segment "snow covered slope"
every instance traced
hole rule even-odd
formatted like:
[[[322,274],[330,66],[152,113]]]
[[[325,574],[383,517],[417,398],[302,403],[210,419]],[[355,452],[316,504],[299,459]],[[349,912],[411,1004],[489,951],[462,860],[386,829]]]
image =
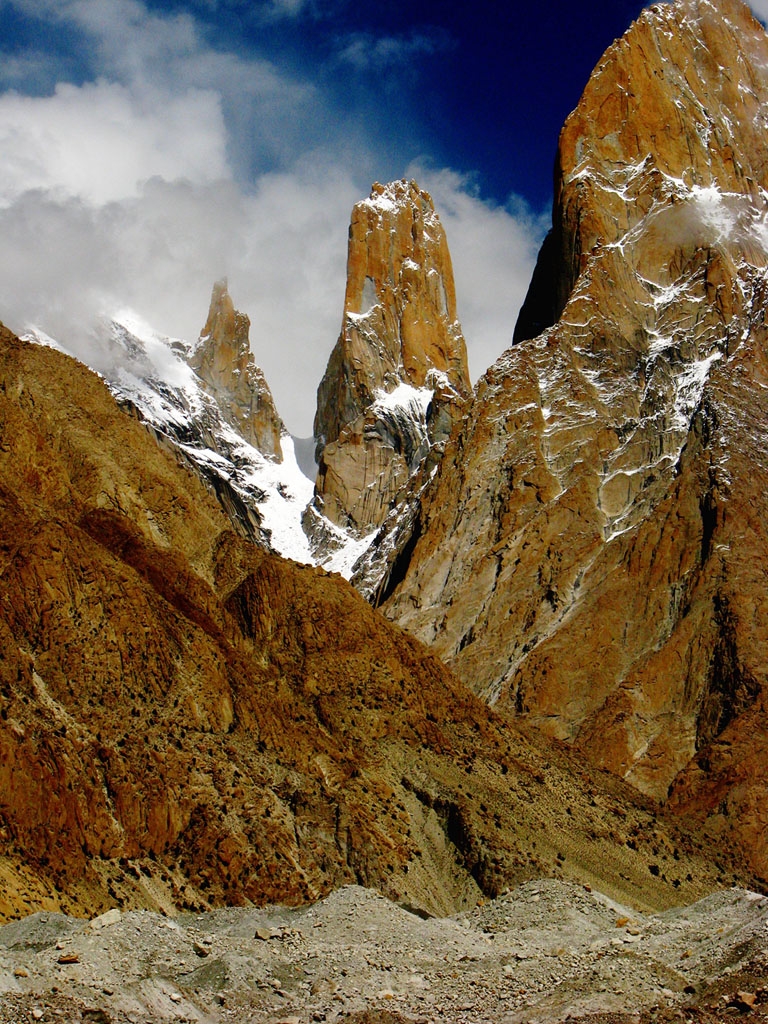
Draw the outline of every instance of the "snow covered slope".
[[[302,525],[302,516],[313,495],[313,483],[299,470],[291,435],[285,430],[280,439],[282,460],[262,453],[227,422],[226,415],[187,360],[196,347],[184,341],[163,336],[129,312],[124,311],[100,325],[94,343],[98,348],[97,365],[117,400],[131,407],[153,432],[159,441],[169,445],[210,485],[241,532],[283,556],[306,564],[320,564],[349,578],[353,565],[368,544],[348,537],[339,527],[331,526],[336,540],[333,551],[312,551]],[[63,350],[62,346],[40,331],[30,331],[27,339]]]

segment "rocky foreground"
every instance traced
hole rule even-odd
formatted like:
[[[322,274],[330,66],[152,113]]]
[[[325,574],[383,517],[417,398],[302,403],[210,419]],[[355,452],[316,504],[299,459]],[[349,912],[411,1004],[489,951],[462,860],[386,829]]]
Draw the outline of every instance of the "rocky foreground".
[[[768,899],[743,889],[722,890],[688,907],[645,916],[587,888],[552,880],[531,882],[461,915],[428,919],[356,885],[344,888],[306,908],[226,909],[168,919],[150,911],[110,911],[88,922],[56,913],[39,913],[0,928],[0,1022],[57,1019],[119,1022],[236,1021],[282,1024],[340,1020],[364,1022],[434,1021],[512,1024],[588,1019],[593,1021],[712,1020],[749,1013],[752,1020],[768,1016]]]

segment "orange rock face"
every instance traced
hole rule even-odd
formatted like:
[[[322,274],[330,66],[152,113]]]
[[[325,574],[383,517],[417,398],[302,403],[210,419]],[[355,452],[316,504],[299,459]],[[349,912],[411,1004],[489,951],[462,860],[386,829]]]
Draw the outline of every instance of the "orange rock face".
[[[412,478],[430,449],[443,444],[470,390],[465,344],[457,317],[452,268],[445,235],[429,196],[412,181],[373,186],[370,198],[356,205],[351,218],[343,328],[318,391],[318,406],[315,424],[319,469],[316,487],[316,505],[331,521],[362,536],[381,524],[397,492]]]
[[[271,392],[262,371],[256,364],[250,348],[249,336],[250,322],[246,315],[235,310],[225,282],[219,282],[214,286],[207,321],[189,362],[215,398],[224,416],[229,418],[230,424],[245,440],[267,456],[282,462],[280,438],[285,429],[275,407]]]
[[[516,334],[518,341],[480,381],[469,416],[422,508],[415,550],[402,556],[396,575],[404,580],[386,606],[387,614],[433,646],[477,693],[552,735],[567,740],[644,792],[702,816],[713,835],[737,837],[760,872],[768,875],[765,771],[768,620],[762,613],[768,560],[768,466],[765,425],[768,420],[768,341],[764,319],[767,268],[768,152],[765,148],[768,44],[764,31],[740,1],[681,0],[649,9],[605,55],[561,134],[554,220]]]
[[[120,412],[101,379],[58,352],[20,342],[0,327],[0,914],[27,913],[42,906],[92,915],[110,905],[196,908],[223,902],[302,902],[354,881],[439,913],[465,906],[516,881],[558,871],[646,907],[694,898],[717,883],[718,874],[691,839],[670,828],[618,786],[609,789],[558,750],[538,749],[482,704],[422,646],[383,619],[344,580],[275,557],[236,536],[213,498],[139,423]],[[649,881],[648,865],[661,851],[670,864]]]

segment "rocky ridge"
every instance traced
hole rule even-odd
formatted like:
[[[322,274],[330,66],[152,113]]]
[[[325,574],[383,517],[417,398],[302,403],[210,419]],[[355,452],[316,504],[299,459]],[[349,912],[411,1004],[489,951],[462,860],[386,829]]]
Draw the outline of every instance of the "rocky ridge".
[[[768,168],[764,138],[768,100],[766,33],[740,1],[679,0],[650,8],[604,56],[561,134],[553,230],[544,247],[513,346],[480,381],[470,410],[425,498],[409,545],[394,569],[399,586],[384,606],[386,614],[432,646],[475,691],[504,711],[570,743],[644,792],[699,815],[714,840],[737,836],[756,871],[768,875],[765,781],[768,634],[762,614],[766,570],[768,370],[766,327]]]
[[[250,346],[250,321],[246,315],[236,310],[228,291],[226,280],[214,285],[207,322],[197,343],[188,357],[188,362],[209,389],[228,423],[251,445],[264,455],[282,461],[281,437],[287,432],[276,410],[272,396],[262,371],[256,364]]]
[[[387,896],[433,913],[453,912],[526,879],[548,873],[592,885],[643,910],[693,900],[720,885],[745,881],[724,843],[715,864],[690,824],[677,828],[625,786],[557,748],[528,739],[484,706],[423,647],[379,616],[343,579],[280,559],[238,537],[203,484],[117,405],[98,376],[53,349],[21,342],[4,330],[0,336],[0,811],[0,914],[7,919],[39,909],[91,914],[111,907],[200,910],[222,903],[304,903],[349,882],[379,887]]]
[[[470,392],[465,343],[457,317],[454,281],[446,238],[430,196],[413,182],[399,181],[386,185],[374,184],[369,198],[355,205],[351,217],[343,327],[319,387],[315,428],[318,468],[315,499],[309,514],[320,513],[355,536],[371,535],[383,523],[393,505],[404,502],[417,488],[426,463],[433,467]]]
[[[214,285],[207,321],[196,343],[163,337],[128,312],[102,324],[98,332],[99,366],[114,394],[146,424],[161,444],[171,445],[214,493],[239,532],[274,551],[305,564],[317,564],[353,579],[363,594],[371,595],[385,584],[392,560],[409,534],[421,492],[442,455],[446,440],[470,393],[465,345],[458,322],[451,264],[445,235],[429,195],[411,181],[374,186],[370,197],[354,208],[351,221],[343,329],[319,389],[315,433],[319,468],[314,488],[300,468],[294,443],[280,419],[266,381],[251,352],[249,317],[235,309],[225,280]],[[55,340],[33,331],[31,339],[60,349]],[[298,455],[307,464],[304,441]]]
[[[249,349],[248,318],[236,311],[224,283],[215,285],[206,325],[197,343],[165,337],[128,312],[100,325],[95,343],[102,353],[103,377],[122,407],[141,421],[159,444],[172,450],[216,497],[236,530],[249,540],[301,562],[314,562],[301,525],[301,515],[312,494],[312,484],[297,465],[293,440],[277,414],[269,389]],[[31,341],[64,351],[56,341],[36,331],[25,336]],[[331,555],[329,566],[338,568]]]

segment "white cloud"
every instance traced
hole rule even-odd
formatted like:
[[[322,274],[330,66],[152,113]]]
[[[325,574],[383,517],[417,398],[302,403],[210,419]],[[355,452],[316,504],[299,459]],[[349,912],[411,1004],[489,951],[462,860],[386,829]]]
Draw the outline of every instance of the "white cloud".
[[[96,366],[105,355],[94,350],[89,325],[95,317],[127,306],[162,332],[192,340],[204,325],[212,282],[227,275],[235,304],[250,316],[252,346],[289,428],[304,437],[311,432],[317,387],[341,325],[348,222],[352,206],[368,189],[351,168],[379,166],[310,84],[290,78],[269,63],[211,48],[192,18],[153,15],[137,0],[13,0],[19,6],[87,33],[95,80],[83,86],[63,84],[47,97],[0,94],[0,318],[19,331],[34,323]],[[454,263],[460,314],[468,341],[472,373],[476,376],[508,345],[543,228],[528,212],[484,204],[453,172],[411,170],[422,185],[432,190],[447,231]]]
[[[294,18],[300,15],[304,11],[308,4],[308,0],[270,0],[267,6],[267,15],[282,18]]]
[[[179,102],[180,98],[202,92],[216,95],[227,128],[227,152],[233,173],[245,181],[254,171],[291,162],[306,148],[321,144],[327,136],[327,112],[318,110],[323,100],[311,82],[299,80],[263,59],[217,48],[209,41],[202,27],[188,14],[152,14],[140,0],[9,0],[14,6],[32,16],[62,26],[83,36],[90,74],[98,82],[120,83],[129,91],[134,105],[156,109]]]
[[[349,64],[358,70],[383,70],[400,65],[405,65],[422,55],[432,55],[448,48],[452,45],[446,33],[435,30],[433,33],[415,32],[402,36],[387,36],[375,37],[368,33],[358,33],[348,38],[339,52],[338,59],[343,63]]]
[[[78,87],[61,83],[51,97],[29,97],[9,92],[0,97],[0,202],[7,202],[30,189],[48,189],[100,203],[135,194],[140,183],[156,174],[169,180],[185,177],[195,181],[210,181],[227,175],[226,140],[218,95],[210,91],[190,90],[178,96],[143,91],[142,96],[117,83],[99,82]]]

